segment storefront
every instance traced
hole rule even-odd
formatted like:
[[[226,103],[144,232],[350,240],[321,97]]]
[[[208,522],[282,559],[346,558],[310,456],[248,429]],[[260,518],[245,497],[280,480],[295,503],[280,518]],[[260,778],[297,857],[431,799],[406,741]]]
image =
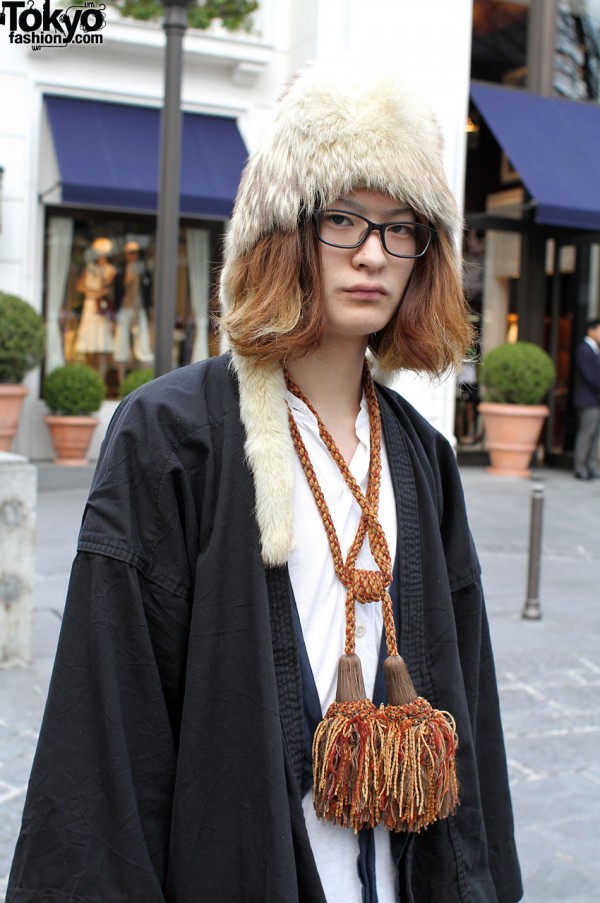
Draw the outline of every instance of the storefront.
[[[80,361],[96,366],[107,382],[108,398],[117,398],[125,375],[135,368],[152,368],[154,341],[154,279],[159,131],[159,111],[153,108],[48,95],[44,99],[48,155],[45,159],[41,196],[45,213],[44,295],[43,302],[48,334],[45,367],[49,372],[64,362]],[[179,366],[207,357],[218,349],[211,306],[225,223],[230,212],[247,152],[235,121],[224,117],[188,114],[183,117],[181,207],[178,262],[178,282],[173,329],[173,366]]]
[[[551,411],[546,427],[544,441],[547,463],[566,463],[572,450],[576,423],[571,401],[574,385],[574,348],[584,335],[586,321],[600,311],[600,161],[593,148],[600,146],[600,105],[536,96],[520,90],[473,83],[470,96],[480,123],[477,152],[497,161],[500,176],[498,190],[486,195],[484,212],[467,214],[468,225],[481,241],[481,295],[477,298],[482,356],[501,342],[518,338],[544,347],[554,359],[559,378],[549,400]]]

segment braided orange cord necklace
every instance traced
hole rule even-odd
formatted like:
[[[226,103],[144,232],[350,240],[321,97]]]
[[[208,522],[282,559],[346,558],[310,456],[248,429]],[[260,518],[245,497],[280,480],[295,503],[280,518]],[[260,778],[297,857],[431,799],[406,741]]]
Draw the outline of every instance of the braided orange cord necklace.
[[[284,368],[287,389],[302,401],[316,418],[319,434],[362,512],[357,531],[345,562],[329,509],[292,411],[288,410],[289,426],[296,450],[324,526],[338,579],[346,589],[344,653],[339,660],[336,699],[317,728],[313,742],[313,802],[319,817],[356,831],[383,823],[392,831],[416,831],[455,810],[458,800],[455,766],[456,737],[454,721],[449,714],[432,709],[428,702],[417,695],[404,662],[398,653],[392,603],[388,588],[392,581],[392,566],[388,543],[378,518],[381,477],[381,414],[372,378],[366,360],[363,371],[363,385],[369,413],[370,451],[367,491],[363,493],[321,418]],[[360,660],[355,652],[356,638],[355,602],[381,602],[388,657],[383,664],[390,705],[378,709],[366,696]],[[378,570],[356,569],[356,561],[366,537]]]
[[[285,371],[287,389],[302,401],[316,418],[320,436],[361,509],[361,516],[356,535],[344,563],[340,543],[326,501],[299,430],[291,411],[288,412],[291,433],[298,456],[322,519],[332,554],[336,574],[346,590],[346,612],[345,655],[352,655],[355,651],[355,601],[363,603],[381,600],[387,648],[390,656],[398,654],[391,598],[387,590],[392,581],[392,564],[386,537],[378,519],[379,496],[381,479],[381,419],[375,391],[370,372],[365,364],[363,381],[369,414],[370,438],[370,455],[368,481],[366,495],[361,490],[333,439],[316,411]],[[362,570],[356,568],[355,564],[367,534],[371,551],[379,570]]]

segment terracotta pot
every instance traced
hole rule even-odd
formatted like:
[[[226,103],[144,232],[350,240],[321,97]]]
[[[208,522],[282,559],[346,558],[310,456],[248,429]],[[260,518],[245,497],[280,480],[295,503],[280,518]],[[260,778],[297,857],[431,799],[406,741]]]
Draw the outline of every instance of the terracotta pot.
[[[87,453],[93,433],[99,421],[98,418],[86,416],[47,415],[45,420],[49,430],[56,454],[54,464],[73,466],[80,466],[88,463]]]
[[[20,384],[0,384],[0,451],[10,451],[14,437],[17,431],[22,407],[25,397],[28,393],[28,389],[24,386]]]
[[[477,407],[484,421],[486,447],[492,464],[487,468],[488,472],[508,476],[527,477],[531,474],[530,463],[537,446],[544,422],[550,412],[548,407],[541,405],[520,405],[483,402]]]

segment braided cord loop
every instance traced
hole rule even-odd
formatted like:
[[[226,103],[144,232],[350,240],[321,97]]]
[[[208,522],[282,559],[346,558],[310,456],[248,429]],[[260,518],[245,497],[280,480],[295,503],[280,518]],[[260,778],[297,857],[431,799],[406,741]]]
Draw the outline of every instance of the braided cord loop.
[[[333,558],[336,575],[347,591],[345,606],[346,625],[344,653],[351,656],[354,652],[356,631],[355,602],[364,603],[381,600],[387,650],[390,655],[398,654],[391,599],[387,590],[392,581],[391,558],[386,538],[378,518],[381,477],[381,419],[375,387],[366,361],[363,371],[363,385],[369,413],[370,457],[367,490],[363,493],[332,437],[317,412],[284,369],[284,373],[288,390],[304,403],[316,419],[320,436],[362,511],[357,531],[345,561],[329,509],[305,445],[291,410],[287,411],[293,442],[323,523]],[[357,557],[367,536],[370,549],[379,570],[356,569]]]

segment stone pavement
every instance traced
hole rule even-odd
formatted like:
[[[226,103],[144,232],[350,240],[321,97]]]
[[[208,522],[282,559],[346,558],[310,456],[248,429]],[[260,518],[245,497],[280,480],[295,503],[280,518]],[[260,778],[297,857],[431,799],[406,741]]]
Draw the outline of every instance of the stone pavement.
[[[600,892],[600,481],[579,484],[569,473],[546,470],[540,474],[544,483],[542,549],[539,601],[542,619],[534,622],[520,617],[527,594],[527,562],[532,484],[528,481],[489,476],[483,469],[462,469],[470,520],[481,561],[496,662],[515,815],[517,841],[523,871],[526,903],[599,903]]]
[[[480,555],[497,666],[519,848],[524,876],[526,903],[599,903],[600,891],[600,482],[578,483],[566,472],[543,470],[534,475],[544,481],[542,554],[539,598],[542,620],[524,620],[521,615],[526,595],[532,481],[490,476],[483,468],[463,467],[462,472],[471,524]],[[0,902],[3,898],[51,668],[71,561],[90,474],[58,474],[51,468],[41,468],[38,500],[35,605],[35,658],[32,667],[0,670]]]

